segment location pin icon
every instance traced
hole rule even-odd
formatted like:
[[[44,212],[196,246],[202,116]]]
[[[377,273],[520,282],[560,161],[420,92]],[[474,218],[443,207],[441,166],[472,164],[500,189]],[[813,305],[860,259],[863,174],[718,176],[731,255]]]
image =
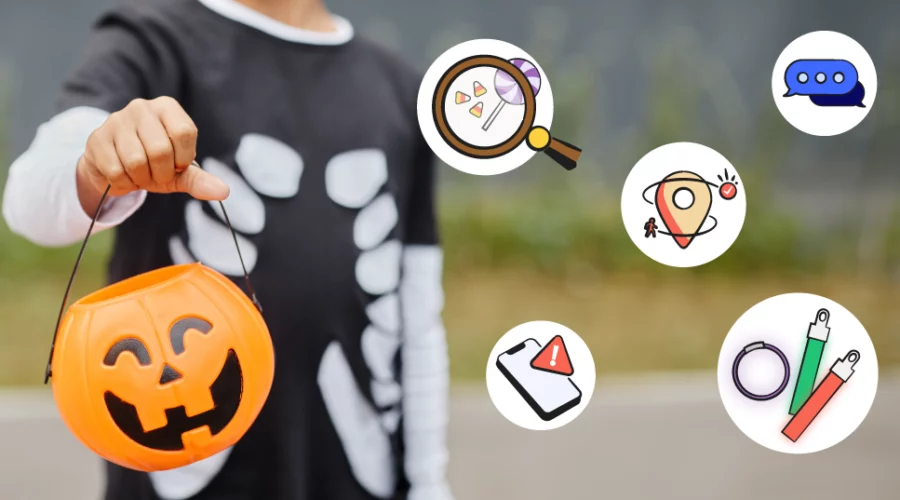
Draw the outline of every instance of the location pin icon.
[[[656,192],[656,205],[659,215],[676,242],[682,248],[687,248],[702,226],[709,213],[712,199],[711,190],[708,183],[700,176],[692,172],[680,171],[671,174],[659,183]]]

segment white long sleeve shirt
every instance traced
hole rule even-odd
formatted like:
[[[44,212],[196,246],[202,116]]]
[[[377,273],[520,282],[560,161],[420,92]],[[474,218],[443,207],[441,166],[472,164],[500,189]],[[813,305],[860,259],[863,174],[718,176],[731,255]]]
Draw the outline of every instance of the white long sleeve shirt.
[[[84,151],[88,136],[105,121],[109,113],[96,108],[80,107],[65,111],[39,127],[35,138],[27,151],[11,165],[2,203],[4,218],[13,232],[39,245],[52,247],[69,245],[84,238],[92,219],[82,209],[77,193],[75,173],[76,165]],[[118,225],[140,207],[146,197],[146,191],[137,191],[121,197],[108,199],[94,227],[95,232]]]

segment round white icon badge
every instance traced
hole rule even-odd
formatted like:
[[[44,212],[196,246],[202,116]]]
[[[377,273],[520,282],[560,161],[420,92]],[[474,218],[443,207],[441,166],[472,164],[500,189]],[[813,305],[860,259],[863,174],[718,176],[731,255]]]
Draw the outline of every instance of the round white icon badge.
[[[419,89],[417,108],[419,125],[428,144],[438,157],[450,166],[467,173],[479,175],[495,175],[510,171],[522,165],[537,152],[542,152],[569,171],[575,168],[581,153],[580,148],[552,136],[550,132],[553,115],[553,96],[546,73],[532,56],[514,45],[499,40],[479,39],[456,45],[439,56],[426,72]]]
[[[718,384],[720,395],[728,414],[743,433],[759,444],[775,451],[796,454],[817,452],[835,445],[853,433],[866,417],[875,397],[878,381],[878,364],[874,347],[864,327],[854,315],[834,301],[813,294],[791,293],[769,298],[752,307],[737,320],[724,341],[718,361]]]
[[[509,331],[497,342],[488,359],[486,375],[487,388],[493,403],[503,416],[518,426],[532,430],[547,430],[559,428],[574,420],[588,404],[594,390],[596,376],[593,358],[585,342],[574,332],[565,326],[550,321],[533,321],[518,326]]]
[[[725,252],[736,240],[742,228],[746,212],[746,191],[737,171],[720,153],[700,144],[681,142],[664,145],[648,153],[633,167],[624,184],[621,203],[623,220],[627,233],[638,248],[649,257],[663,264],[676,267],[692,267],[710,262]]]
[[[831,31],[816,31],[801,36],[787,46],[776,61],[772,76],[772,92],[777,107],[786,120],[797,129],[814,136],[834,136],[851,130],[866,117],[874,103],[877,89],[877,78],[875,66],[866,50],[855,40],[843,34]]]

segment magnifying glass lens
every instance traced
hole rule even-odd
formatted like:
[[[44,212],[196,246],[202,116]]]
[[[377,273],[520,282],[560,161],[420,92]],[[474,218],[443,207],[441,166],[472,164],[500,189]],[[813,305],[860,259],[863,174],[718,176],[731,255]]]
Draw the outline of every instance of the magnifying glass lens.
[[[504,60],[495,56],[480,55],[461,60],[451,67],[439,81],[434,94],[433,109],[438,132],[453,149],[467,156],[486,159],[495,158],[511,152],[524,143],[533,150],[542,152],[568,170],[574,169],[581,154],[580,148],[551,136],[547,128],[535,124],[538,93],[541,85],[540,74],[533,64],[523,59]]]
[[[462,140],[474,146],[485,148],[494,147],[507,141],[519,130],[525,115],[524,99],[517,104],[507,103],[502,97],[514,96],[519,87],[513,79],[512,86],[506,84],[500,70],[487,66],[479,66],[463,72],[450,84],[450,90],[445,97],[445,112],[449,128]],[[505,84],[499,87],[494,83],[501,79]]]

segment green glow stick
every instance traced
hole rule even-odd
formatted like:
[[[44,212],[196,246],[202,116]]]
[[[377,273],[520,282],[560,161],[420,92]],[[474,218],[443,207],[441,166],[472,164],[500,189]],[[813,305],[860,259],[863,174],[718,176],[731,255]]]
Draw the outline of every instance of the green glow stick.
[[[789,413],[794,416],[811,395],[823,353],[824,346],[827,341],[830,330],[828,323],[830,316],[830,312],[824,308],[817,311],[815,323],[810,323],[807,336],[807,341],[790,408]]]

